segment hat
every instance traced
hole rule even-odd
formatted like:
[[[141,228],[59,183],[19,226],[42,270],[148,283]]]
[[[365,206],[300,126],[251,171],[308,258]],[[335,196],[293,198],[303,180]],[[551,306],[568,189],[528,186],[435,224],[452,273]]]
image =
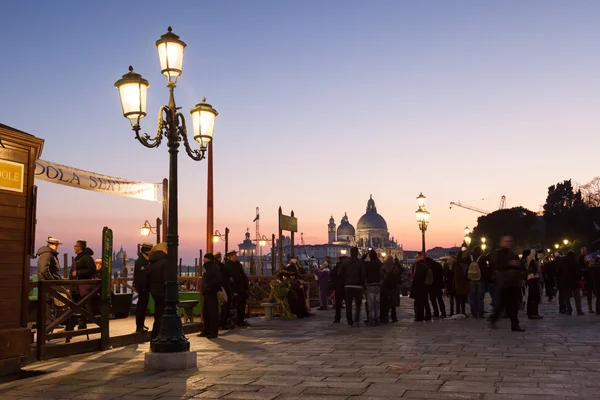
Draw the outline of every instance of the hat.
[[[57,238],[52,237],[48,237],[47,242],[49,244],[54,244],[59,245],[63,243]]]
[[[214,261],[215,259],[214,255],[212,254],[214,253],[208,253],[204,254],[203,258],[207,259],[211,261]]]
[[[217,258],[221,258],[222,256],[221,252],[216,252],[215,254],[214,252],[214,257]]]
[[[152,247],[151,252],[153,253],[157,251],[161,251],[167,253],[167,243],[163,242],[162,243],[158,243]]]
[[[229,250],[226,254],[227,256],[235,254],[237,254],[237,251],[235,250]]]
[[[147,242],[143,242],[140,247],[140,252],[142,253],[146,253],[148,252],[152,249],[154,245],[151,243]]]

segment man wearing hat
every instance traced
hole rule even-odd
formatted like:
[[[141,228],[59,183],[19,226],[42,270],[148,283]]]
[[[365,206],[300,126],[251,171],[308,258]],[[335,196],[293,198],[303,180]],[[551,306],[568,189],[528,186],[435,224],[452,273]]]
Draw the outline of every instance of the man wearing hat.
[[[37,263],[37,274],[40,280],[58,280],[62,279],[60,272],[60,264],[58,258],[58,248],[61,243],[59,239],[51,237],[48,237],[46,246],[41,247],[36,253],[38,258]]]
[[[148,332],[148,329],[145,325],[145,315],[149,300],[149,288],[146,268],[149,263],[149,253],[153,246],[153,244],[144,241],[140,247],[138,258],[135,262],[133,281],[133,285],[138,295],[136,310],[136,332]]]
[[[218,337],[219,323],[219,314],[218,293],[222,287],[222,283],[221,276],[218,265],[216,264],[214,255],[211,253],[205,253],[203,260],[203,267],[205,271],[202,275],[202,285],[203,305],[202,309],[203,325],[203,330],[198,336],[210,339],[214,339]]]
[[[232,291],[232,306],[237,308],[237,326],[245,326],[246,324],[244,320],[246,305],[246,301],[248,297],[249,284],[247,276],[241,263],[237,259],[237,251],[233,250],[227,252],[227,261],[225,265],[225,268],[232,283],[231,293]]]

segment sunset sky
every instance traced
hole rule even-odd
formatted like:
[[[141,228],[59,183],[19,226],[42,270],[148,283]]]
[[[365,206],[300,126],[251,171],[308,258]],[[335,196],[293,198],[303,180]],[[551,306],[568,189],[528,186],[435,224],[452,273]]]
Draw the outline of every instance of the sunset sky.
[[[166,82],[160,71],[155,42],[170,26],[188,44],[175,98],[185,114],[204,97],[218,110],[214,141],[215,229],[231,228],[231,244],[241,243],[247,227],[254,234],[255,207],[261,207],[261,234],[276,234],[278,206],[287,214],[293,209],[308,243],[325,243],[331,213],[338,224],[345,211],[355,226],[371,193],[393,236],[408,249],[419,249],[421,238],[414,215],[418,193],[426,195],[431,221],[427,234],[427,247],[459,244],[464,226],[475,226],[478,213],[448,206],[454,200],[492,211],[506,194],[508,207],[521,205],[537,212],[545,200],[548,186],[567,178],[584,184],[598,174],[600,87],[600,2],[596,1],[348,1],[177,1],[168,6],[158,1],[47,2],[3,1],[0,22],[2,65],[0,122],[45,139],[42,159],[86,170],[147,182],[160,182],[168,173],[168,148],[148,149],[137,142],[122,112],[114,82],[126,73],[130,64],[149,81],[147,117],[141,123],[145,132],[155,133],[157,109],[168,101]],[[61,238],[70,253],[75,239],[86,239],[99,254],[102,226],[113,228],[117,250],[122,245],[133,255],[142,223],[160,216],[161,204],[78,190],[39,181],[37,247],[50,235]],[[189,264],[205,246],[206,196],[206,162],[193,162],[184,152],[180,154],[180,256]]]

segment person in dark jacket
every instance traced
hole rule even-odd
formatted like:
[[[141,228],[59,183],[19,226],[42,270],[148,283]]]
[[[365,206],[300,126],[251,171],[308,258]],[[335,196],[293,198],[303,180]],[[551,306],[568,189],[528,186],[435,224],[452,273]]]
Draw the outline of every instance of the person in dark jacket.
[[[40,280],[58,280],[62,279],[60,272],[60,264],[58,258],[58,248],[61,243],[59,239],[51,237],[48,237],[46,246],[41,247],[36,254],[38,258],[37,261],[37,274]]]
[[[233,328],[230,324],[229,314],[230,314],[232,294],[230,280],[231,279],[228,273],[224,263],[222,261],[222,254],[219,252],[214,253],[215,261],[219,269],[221,275],[222,283],[222,287],[225,292],[227,296],[227,300],[221,305],[220,322],[219,322],[221,330],[227,330]]]
[[[382,269],[381,308],[381,323],[388,323],[390,320],[390,310],[391,312],[391,322],[397,322],[396,307],[398,307],[400,303],[400,292],[399,285],[401,278],[401,266],[398,259],[394,260],[393,256],[388,255],[385,260]]]
[[[558,294],[559,308],[559,313],[563,314],[567,313],[566,299],[567,289],[563,287],[563,276],[565,265],[564,261],[565,257],[562,252],[555,253],[556,277],[556,281]]]
[[[168,267],[167,244],[163,242],[157,244],[150,250],[149,263],[146,268],[147,272],[148,285],[148,289],[154,301],[155,307],[154,322],[151,335],[152,339],[157,338],[160,331],[162,314],[164,314],[165,304],[165,293],[166,287],[165,283],[168,277]]]
[[[519,285],[522,279],[523,271],[522,265],[517,255],[512,251],[513,243],[512,237],[508,236],[504,236],[500,242],[500,248],[494,251],[490,261],[496,273],[496,280],[499,287],[500,302],[489,319],[491,326],[494,327],[504,308],[511,322],[511,330],[519,332],[526,331],[520,327],[518,317],[518,304],[521,289]]]
[[[454,276],[454,269],[457,262],[455,256],[451,255],[445,260],[444,265],[444,278],[445,294],[448,296],[450,305],[449,315],[451,318],[454,314],[455,306]]]
[[[445,304],[443,300],[444,276],[444,270],[441,264],[426,256],[426,263],[431,270],[433,275],[433,283],[428,287],[429,291],[428,295],[433,309],[433,317],[437,318],[439,317],[446,318],[446,313]]]
[[[338,261],[330,273],[330,277],[332,288],[334,292],[335,306],[335,310],[334,323],[340,323],[341,319],[341,311],[342,303],[344,300],[345,291],[344,288],[344,283],[343,279],[339,275],[339,271],[343,262],[348,257],[344,256],[340,256]]]
[[[245,321],[246,302],[248,298],[249,288],[249,280],[241,263],[237,259],[237,253],[235,250],[231,250],[226,254],[227,258],[227,263],[224,265],[231,283],[232,301],[231,305],[237,310],[236,323],[239,326],[244,326],[248,325]]]
[[[569,251],[560,264],[560,270],[561,290],[563,290],[563,298],[565,301],[566,314],[572,315],[573,310],[571,303],[571,297],[575,297],[575,302],[577,313],[577,315],[585,315],[581,306],[581,297],[580,282],[582,278],[582,271],[574,252],[573,251]]]
[[[145,324],[145,317],[150,295],[148,281],[147,267],[149,263],[149,253],[153,246],[151,243],[144,242],[140,247],[140,251],[138,255],[138,259],[135,261],[133,279],[133,285],[138,295],[136,307],[136,332],[140,333],[149,331]]]
[[[484,317],[485,280],[484,279],[483,271],[487,270],[487,263],[480,247],[476,245],[471,256],[471,263],[475,262],[479,270],[479,274],[477,274],[477,268],[474,268],[469,274],[470,264],[467,270],[467,276],[469,280],[469,300],[471,315],[475,319]]]
[[[222,287],[222,280],[219,268],[212,253],[205,253],[203,261],[203,265],[204,271],[202,275],[202,290],[203,300],[202,315],[204,324],[202,332],[197,336],[213,339],[218,337],[219,323],[219,314],[218,293]]]
[[[71,276],[73,279],[80,280],[95,279],[97,277],[97,273],[95,261],[93,257],[94,252],[91,248],[87,247],[87,242],[84,240],[77,240],[74,246],[74,250],[76,254],[71,272]],[[97,315],[99,312],[100,293],[99,293],[84,306],[91,314]],[[79,298],[85,297],[91,289],[89,285],[78,285],[78,290]],[[84,318],[79,323],[78,329],[86,329],[87,325]]]
[[[454,290],[456,302],[456,313],[466,315],[466,306],[469,290],[469,282],[467,278],[467,274],[468,268],[471,262],[471,257],[468,250],[463,246],[457,256],[457,261],[454,267]]]
[[[426,282],[429,267],[427,266],[425,253],[419,252],[415,259],[415,263],[413,267],[413,279],[410,293],[410,297],[414,299],[414,308],[415,320],[416,322],[429,321],[432,319],[428,298],[429,288]]]
[[[589,263],[586,260],[587,251],[584,247],[580,256],[579,257],[579,264],[582,272],[583,286],[584,292],[587,299],[588,311],[589,315],[594,313],[593,306],[593,283],[590,271]]]
[[[590,276],[592,281],[593,290],[596,297],[596,309],[595,311],[596,315],[600,315],[600,256],[596,255],[590,260],[589,267]]]
[[[548,257],[545,261],[542,266],[543,279],[545,288],[545,293],[547,297],[549,302],[552,301],[555,295],[556,285],[557,263],[556,259],[552,260],[551,261]]]
[[[365,282],[365,270],[363,262],[358,258],[359,252],[358,247],[352,247],[350,251],[350,258],[346,259],[341,265],[339,273],[339,277],[343,278],[345,292],[346,314],[347,322],[349,326],[358,327],[360,323],[360,319],[362,298],[362,293]],[[355,312],[354,319],[352,312],[353,304],[354,303]]]

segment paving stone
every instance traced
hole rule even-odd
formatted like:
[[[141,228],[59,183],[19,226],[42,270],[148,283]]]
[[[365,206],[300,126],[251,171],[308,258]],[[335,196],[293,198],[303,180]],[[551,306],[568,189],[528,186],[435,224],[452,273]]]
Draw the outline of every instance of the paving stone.
[[[250,400],[271,400],[279,396],[279,393],[259,392],[243,392],[234,392],[230,393],[222,397],[225,399]]]
[[[431,399],[445,399],[468,400],[479,400],[482,396],[478,394],[464,393],[455,393],[439,392],[417,391],[406,391],[403,396],[403,398],[408,398]]]

